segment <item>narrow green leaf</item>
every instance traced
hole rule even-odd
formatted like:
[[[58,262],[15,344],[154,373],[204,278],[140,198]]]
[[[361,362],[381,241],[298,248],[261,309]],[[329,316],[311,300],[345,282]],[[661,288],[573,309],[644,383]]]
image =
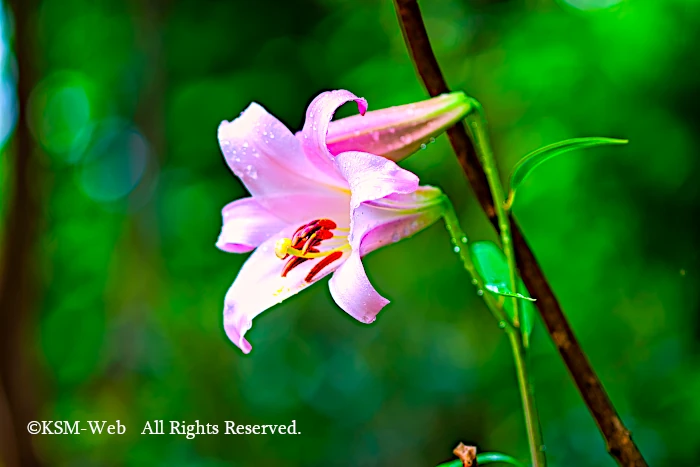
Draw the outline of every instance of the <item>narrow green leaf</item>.
[[[490,285],[487,284],[485,288],[496,294],[508,297],[512,297],[519,298],[525,300],[534,302],[536,299],[529,297],[526,296],[520,293],[513,293],[500,291],[497,287]]]
[[[541,164],[554,157],[573,150],[605,145],[613,145],[626,144],[628,140],[599,137],[588,137],[584,138],[577,138],[561,141],[538,149],[528,154],[519,161],[513,168],[510,179],[510,190],[509,199],[507,203],[510,206],[516,190],[530,173]]]
[[[519,467],[527,467],[523,463],[512,457],[502,453],[492,452],[488,452],[484,453],[477,454],[477,465],[484,465],[490,463],[503,463],[513,465]]]
[[[498,245],[490,241],[480,241],[470,244],[470,253],[477,271],[482,278],[487,290],[495,294],[505,296],[515,296],[521,299],[519,307],[520,311],[520,325],[523,336],[524,346],[528,346],[533,324],[533,318],[535,311],[533,301],[522,280],[518,277],[518,290],[515,294],[509,287],[510,278],[508,266],[505,255]],[[503,307],[505,313],[512,321],[514,317],[513,305],[511,300],[505,300]]]

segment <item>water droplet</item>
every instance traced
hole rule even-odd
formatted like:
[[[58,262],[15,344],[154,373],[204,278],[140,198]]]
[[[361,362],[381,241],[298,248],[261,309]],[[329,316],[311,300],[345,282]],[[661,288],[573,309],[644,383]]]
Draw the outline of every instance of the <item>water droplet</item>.
[[[222,143],[223,146],[226,147],[230,146],[230,141],[226,140],[225,139]]]
[[[270,138],[272,139],[276,138],[275,137],[273,133],[270,133]]]
[[[420,145],[420,149],[423,150],[425,150],[427,147],[427,145],[423,143]]]
[[[266,136],[267,136],[267,131],[263,131],[263,135]]]
[[[248,146],[248,142],[244,142],[242,146],[244,147],[242,148],[247,148]]]
[[[249,177],[255,180],[256,178],[257,180],[257,170],[251,165],[247,165],[245,169],[245,174]]]
[[[375,132],[372,132],[371,135],[372,140],[376,142],[379,141],[379,134],[376,130]]]
[[[396,129],[392,127],[390,128],[389,129],[389,133],[394,134],[396,130]]]
[[[484,292],[483,290],[477,290],[477,295],[479,296],[483,296]]]
[[[233,160],[236,163],[238,163],[242,160],[238,157],[234,157]]]
[[[471,282],[473,285],[477,285],[478,282],[477,279],[472,279]]]
[[[431,137],[429,141],[430,143],[434,143],[436,141],[434,137]]]
[[[360,135],[360,131],[359,130],[355,130],[354,132],[354,136],[358,136]]]
[[[498,325],[499,327],[499,328],[503,329],[507,326],[506,325],[505,321],[499,321]]]
[[[458,246],[454,246],[453,250],[455,253],[459,253],[461,250],[462,249]]]
[[[460,241],[464,244],[465,244],[469,241],[468,240],[466,236],[462,236],[464,237],[461,237]]]
[[[309,117],[313,117],[314,116],[314,112],[312,110],[309,114]]]
[[[394,242],[398,242],[400,239],[400,237],[398,232],[394,232],[392,235],[391,240]]]

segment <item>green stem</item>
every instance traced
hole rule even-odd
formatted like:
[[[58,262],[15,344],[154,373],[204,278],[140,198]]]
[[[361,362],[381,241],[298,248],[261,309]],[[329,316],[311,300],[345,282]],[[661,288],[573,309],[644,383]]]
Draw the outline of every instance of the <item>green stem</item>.
[[[472,278],[472,284],[476,286],[488,308],[499,323],[499,327],[506,329],[515,330],[509,320],[498,300],[490,293],[486,292],[485,284],[482,278],[479,274],[472,260],[468,246],[468,240],[459,223],[459,221],[451,201],[445,196],[443,200],[445,213],[443,215],[446,226],[451,238],[455,252],[459,254],[465,269]]]
[[[484,300],[489,310],[498,321],[500,327],[504,329],[508,336],[512,349],[525,418],[526,427],[532,462],[533,467],[546,467],[546,460],[544,454],[538,413],[535,405],[534,396],[529,380],[521,331],[511,324],[502,307],[503,302],[496,299],[493,294],[485,290],[485,285],[472,260],[468,246],[468,240],[459,223],[458,218],[452,204],[447,197],[444,197],[444,220],[454,246],[454,251],[459,254],[465,268],[472,278],[472,283],[482,292]]]
[[[481,104],[472,98],[472,107],[475,111],[467,117],[468,123],[468,128],[477,152],[481,160],[488,183],[492,194],[494,207],[500,229],[502,246],[508,263],[511,292],[518,293],[517,280],[518,276],[515,255],[510,228],[510,220],[505,207],[505,197],[488,136],[486,118]],[[531,386],[529,380],[525,358],[525,350],[523,344],[523,336],[519,329],[519,298],[513,298],[513,326],[516,330],[506,329],[511,345],[516,367],[533,467],[546,467],[546,459],[542,449],[543,445],[538,415]]]
[[[510,341],[516,368],[518,381],[521,397],[531,458],[533,467],[546,467],[546,458],[544,452],[544,446],[542,438],[538,412],[536,407],[533,390],[530,381],[527,368],[525,352],[522,339],[522,334],[516,330],[507,333]]]
[[[492,195],[501,235],[501,242],[509,268],[511,292],[518,293],[517,280],[517,269],[514,249],[510,229],[510,220],[505,207],[505,196],[489,141],[485,116],[481,104],[474,99],[470,99],[474,110],[467,118],[468,122],[468,128],[477,152],[481,160]],[[520,327],[519,299],[513,297],[513,323],[515,327]]]

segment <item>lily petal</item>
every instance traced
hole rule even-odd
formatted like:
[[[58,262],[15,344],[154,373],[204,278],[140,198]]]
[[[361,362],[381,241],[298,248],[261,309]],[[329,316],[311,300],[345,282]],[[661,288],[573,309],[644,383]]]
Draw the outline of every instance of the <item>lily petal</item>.
[[[250,197],[237,200],[225,206],[222,211],[223,223],[222,230],[216,245],[221,250],[233,253],[243,253],[251,251],[266,240],[286,227],[287,223],[262,206],[258,201]]]
[[[330,122],[337,108],[350,101],[356,101],[360,114],[364,115],[367,109],[367,103],[365,99],[361,98],[346,90],[335,90],[321,93],[309,104],[303,129],[296,136],[302,146],[304,151],[311,162],[322,171],[327,171],[333,158],[326,145],[326,136]]]
[[[368,324],[373,322],[380,310],[390,302],[381,296],[374,288],[368,279],[362,263],[359,252],[353,251],[349,257],[334,274],[329,283],[330,292],[335,302],[346,312],[359,321]]]
[[[363,203],[377,200],[386,197],[393,197],[416,192],[419,181],[417,176],[399,167],[395,163],[375,155],[359,152],[345,152],[338,155],[335,161],[339,171],[347,180],[352,192],[351,203],[351,216],[349,242],[352,249],[351,255],[332,277],[329,285],[332,295],[338,306],[355,318],[364,323],[372,323],[382,308],[390,302],[376,291],[368,279],[361,261],[361,242],[366,230],[362,217],[364,216]]]
[[[397,242],[411,236],[428,227],[440,219],[444,213],[443,193],[439,189],[428,186],[421,186],[413,193],[392,195],[376,201],[364,203],[354,211],[354,237],[360,241],[360,255],[363,256],[385,245]]]
[[[463,118],[471,111],[472,107],[468,98],[463,92],[454,92],[416,103],[387,108],[368,112],[364,115],[355,115],[330,122],[326,138],[327,149],[334,155],[347,151],[360,151],[382,156],[394,161],[399,161],[416,152],[419,148]]]
[[[298,141],[286,126],[256,103],[252,103],[238,118],[230,122],[223,121],[218,128],[218,137],[222,151],[230,168],[242,181],[253,197],[258,198],[273,197],[277,195],[285,196],[291,193],[327,191],[342,192],[346,188],[332,169],[327,167],[325,172],[309,162]]]
[[[395,163],[376,155],[360,152],[350,152],[340,153],[335,159],[336,166],[340,174],[346,179],[351,191],[351,210],[358,207],[362,202],[376,200],[396,193],[412,193],[419,187],[419,180],[417,176],[409,171],[401,168]]]
[[[337,269],[349,254],[349,250],[345,251],[342,256],[319,271],[308,283],[305,280],[314,266],[319,264],[320,258],[303,262],[282,277],[282,272],[287,262],[278,258],[275,254],[275,244],[278,238],[290,238],[296,229],[292,226],[282,230],[261,244],[251,255],[241,269],[225,297],[224,316],[224,327],[229,338],[245,353],[249,353],[252,347],[245,337],[246,332],[251,328],[253,319],[261,313],[316,282]]]

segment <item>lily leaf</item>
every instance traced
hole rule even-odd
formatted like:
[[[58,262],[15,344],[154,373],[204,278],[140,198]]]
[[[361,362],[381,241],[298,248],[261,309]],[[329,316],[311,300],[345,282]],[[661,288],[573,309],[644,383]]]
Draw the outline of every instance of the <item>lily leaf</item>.
[[[520,293],[513,293],[501,291],[495,286],[490,285],[486,284],[485,288],[496,294],[508,297],[512,297],[519,298],[525,300],[534,302],[536,299],[526,296]]]
[[[518,289],[516,293],[509,288],[510,278],[509,269],[505,255],[498,245],[490,241],[478,241],[470,245],[470,253],[477,271],[483,280],[486,289],[492,293],[503,296],[520,298],[521,302],[519,306],[520,314],[520,325],[523,336],[523,344],[528,347],[533,324],[533,319],[535,312],[533,301],[522,280],[518,277]],[[505,313],[512,321],[514,317],[513,304],[511,300],[506,300],[503,305]]]
[[[477,462],[477,465],[485,465],[491,463],[498,463],[509,464],[518,467],[527,467],[522,463],[513,457],[505,454],[494,452],[479,453],[476,458]],[[438,465],[437,467],[462,467],[463,465],[461,460],[458,459]]]
[[[516,190],[529,175],[540,165],[550,159],[557,156],[573,150],[605,145],[618,145],[628,143],[628,140],[599,137],[586,137],[565,140],[540,148],[528,154],[519,161],[513,168],[510,179],[510,192],[506,203],[509,208],[512,204]]]

